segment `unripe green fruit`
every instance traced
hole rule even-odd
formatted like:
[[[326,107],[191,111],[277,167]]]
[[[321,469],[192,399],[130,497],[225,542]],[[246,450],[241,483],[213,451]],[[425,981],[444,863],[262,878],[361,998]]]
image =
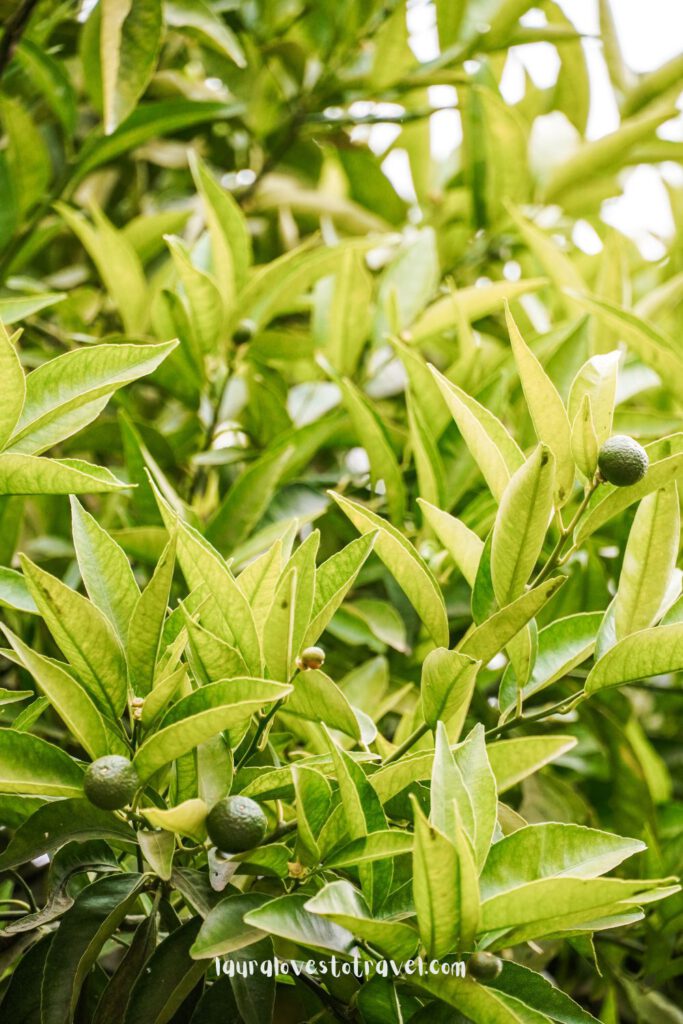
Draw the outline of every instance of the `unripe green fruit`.
[[[208,814],[206,821],[207,832],[210,839],[219,850],[226,853],[237,853],[252,849],[260,844],[266,834],[267,824],[266,816],[260,805],[249,797],[236,795],[223,798],[216,803]]]
[[[233,342],[238,345],[243,344],[251,340],[254,336],[257,330],[257,325],[253,320],[247,319],[242,319],[237,325],[233,333]]]
[[[501,959],[490,952],[480,951],[473,954],[469,959],[467,963],[467,973],[479,981],[493,980],[499,976],[502,970],[503,964]]]
[[[643,478],[648,468],[649,462],[647,454],[641,445],[632,438],[625,435],[614,435],[607,440],[601,448],[598,457],[598,469],[602,479],[616,486],[631,486]]]
[[[125,757],[118,755],[108,755],[95,760],[87,769],[84,780],[84,792],[89,801],[96,807],[107,810],[118,810],[130,803],[141,783],[134,765]]]
[[[325,661],[325,653],[323,649],[317,646],[311,646],[304,649],[296,660],[297,667],[301,670],[316,669],[321,668]]]

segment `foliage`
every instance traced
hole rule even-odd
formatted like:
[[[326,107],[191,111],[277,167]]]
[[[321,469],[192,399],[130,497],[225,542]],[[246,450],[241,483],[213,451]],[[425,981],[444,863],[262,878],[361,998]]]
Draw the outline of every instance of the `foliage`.
[[[602,48],[621,122],[611,135],[586,137],[592,96],[582,37],[558,4],[503,0],[436,0],[435,4],[104,0],[82,7],[25,0],[9,12],[0,46],[1,97],[0,326],[0,594],[5,642],[0,739],[0,943],[2,1019],[32,1022],[392,1021],[457,1020],[486,1024],[680,1021],[682,954],[677,873],[683,841],[680,759],[683,640],[678,479],[683,472],[682,247],[674,240],[654,262],[603,216],[632,166],[678,160],[681,146],[659,131],[676,113],[682,59],[639,77],[622,60],[607,0],[600,0]],[[213,849],[205,833],[208,810],[230,793],[256,799],[268,817],[264,842],[240,854]],[[369,966],[367,977],[216,978],[213,959],[348,960],[354,953]],[[130,806],[114,813],[92,806],[82,790],[86,765],[109,754],[131,758],[141,784]],[[557,83],[506,102],[500,83],[512,46],[549,43],[560,59]],[[499,953],[504,967],[451,978],[374,972],[377,958],[463,958]],[[616,488],[596,474],[599,449],[614,432],[643,443],[650,466],[638,483]],[[436,55],[418,61],[407,29],[417,11],[435,19]],[[454,151],[441,162],[430,153],[430,131],[454,130]],[[410,196],[392,185],[385,156],[403,163]],[[683,217],[682,189],[667,185],[675,222]],[[458,112],[432,113],[437,94]]]

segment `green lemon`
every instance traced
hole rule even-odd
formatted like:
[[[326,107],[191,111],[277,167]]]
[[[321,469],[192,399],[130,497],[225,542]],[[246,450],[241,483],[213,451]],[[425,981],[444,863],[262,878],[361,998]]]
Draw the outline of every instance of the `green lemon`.
[[[267,821],[264,811],[258,803],[247,797],[237,795],[224,798],[214,805],[206,819],[206,826],[209,837],[219,850],[230,853],[236,853],[248,850],[258,845],[264,838],[267,827]]]
[[[481,981],[486,980],[493,980],[498,977],[502,970],[502,960],[490,952],[480,951],[473,954],[469,959],[467,963],[467,972],[474,978]]]
[[[642,479],[646,472],[649,464],[649,460],[647,454],[641,445],[632,438],[625,435],[614,435],[607,440],[601,448],[598,457],[598,467],[601,477],[606,481],[617,486],[630,486]]]
[[[140,780],[136,770],[131,761],[121,755],[107,755],[96,760],[87,769],[84,780],[84,793],[92,804],[102,809],[111,810],[119,809],[129,804],[140,785]]]

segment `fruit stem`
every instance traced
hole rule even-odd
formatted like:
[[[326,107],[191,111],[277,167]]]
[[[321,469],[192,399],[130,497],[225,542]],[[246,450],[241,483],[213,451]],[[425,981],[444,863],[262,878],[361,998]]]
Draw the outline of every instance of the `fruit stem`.
[[[392,752],[382,763],[382,767],[392,763],[398,760],[420,739],[429,731],[429,727],[426,723],[422,723],[407,737],[405,741]]]
[[[561,715],[566,714],[575,709],[586,697],[586,691],[582,690],[572,698],[566,698],[533,714],[527,715],[517,715],[502,724],[487,730],[485,734],[486,738],[498,736],[521,724],[530,723],[541,721],[554,715]]]
[[[582,515],[586,509],[592,495],[601,481],[597,472],[591,483],[586,486],[583,498],[572,518],[566,527],[560,527],[558,540],[547,561],[532,583],[532,587],[536,587],[545,580],[556,567],[564,561],[568,553],[564,551],[567,539],[571,536]]]

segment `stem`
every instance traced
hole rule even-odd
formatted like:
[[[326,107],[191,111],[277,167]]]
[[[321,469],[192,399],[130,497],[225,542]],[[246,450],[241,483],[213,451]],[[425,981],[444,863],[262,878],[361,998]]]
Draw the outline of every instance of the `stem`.
[[[398,747],[383,761],[382,766],[385,766],[398,760],[420,739],[428,732],[430,727],[425,723],[423,723],[415,729],[399,747]]]
[[[438,107],[427,107],[414,110],[406,110],[397,114],[384,114],[352,115],[348,113],[342,113],[338,117],[325,115],[324,113],[315,113],[308,116],[304,122],[308,125],[313,125],[332,129],[340,127],[385,124],[396,124],[400,125],[417,121],[427,118],[443,110],[458,110],[457,105],[446,105]]]
[[[597,474],[593,480],[585,489],[583,498],[574,515],[566,527],[560,527],[559,538],[547,561],[532,583],[532,587],[536,587],[547,578],[557,565],[562,563],[570,552],[564,550],[568,539],[572,534],[577,524],[584,512],[592,495],[600,482]]]
[[[236,771],[240,769],[248,760],[258,748],[259,742],[268,724],[283,704],[286,698],[282,698],[273,705],[266,715],[260,718],[256,731],[246,751],[242,756],[236,766]]]
[[[583,690],[572,697],[564,699],[549,707],[544,708],[533,714],[527,715],[517,715],[500,725],[487,730],[485,734],[487,738],[500,735],[521,724],[537,722],[555,715],[567,714],[586,698],[586,694]]]
[[[262,840],[262,845],[275,841],[293,832],[297,829],[298,825],[297,819],[296,818],[286,822],[282,822],[268,835]]]

